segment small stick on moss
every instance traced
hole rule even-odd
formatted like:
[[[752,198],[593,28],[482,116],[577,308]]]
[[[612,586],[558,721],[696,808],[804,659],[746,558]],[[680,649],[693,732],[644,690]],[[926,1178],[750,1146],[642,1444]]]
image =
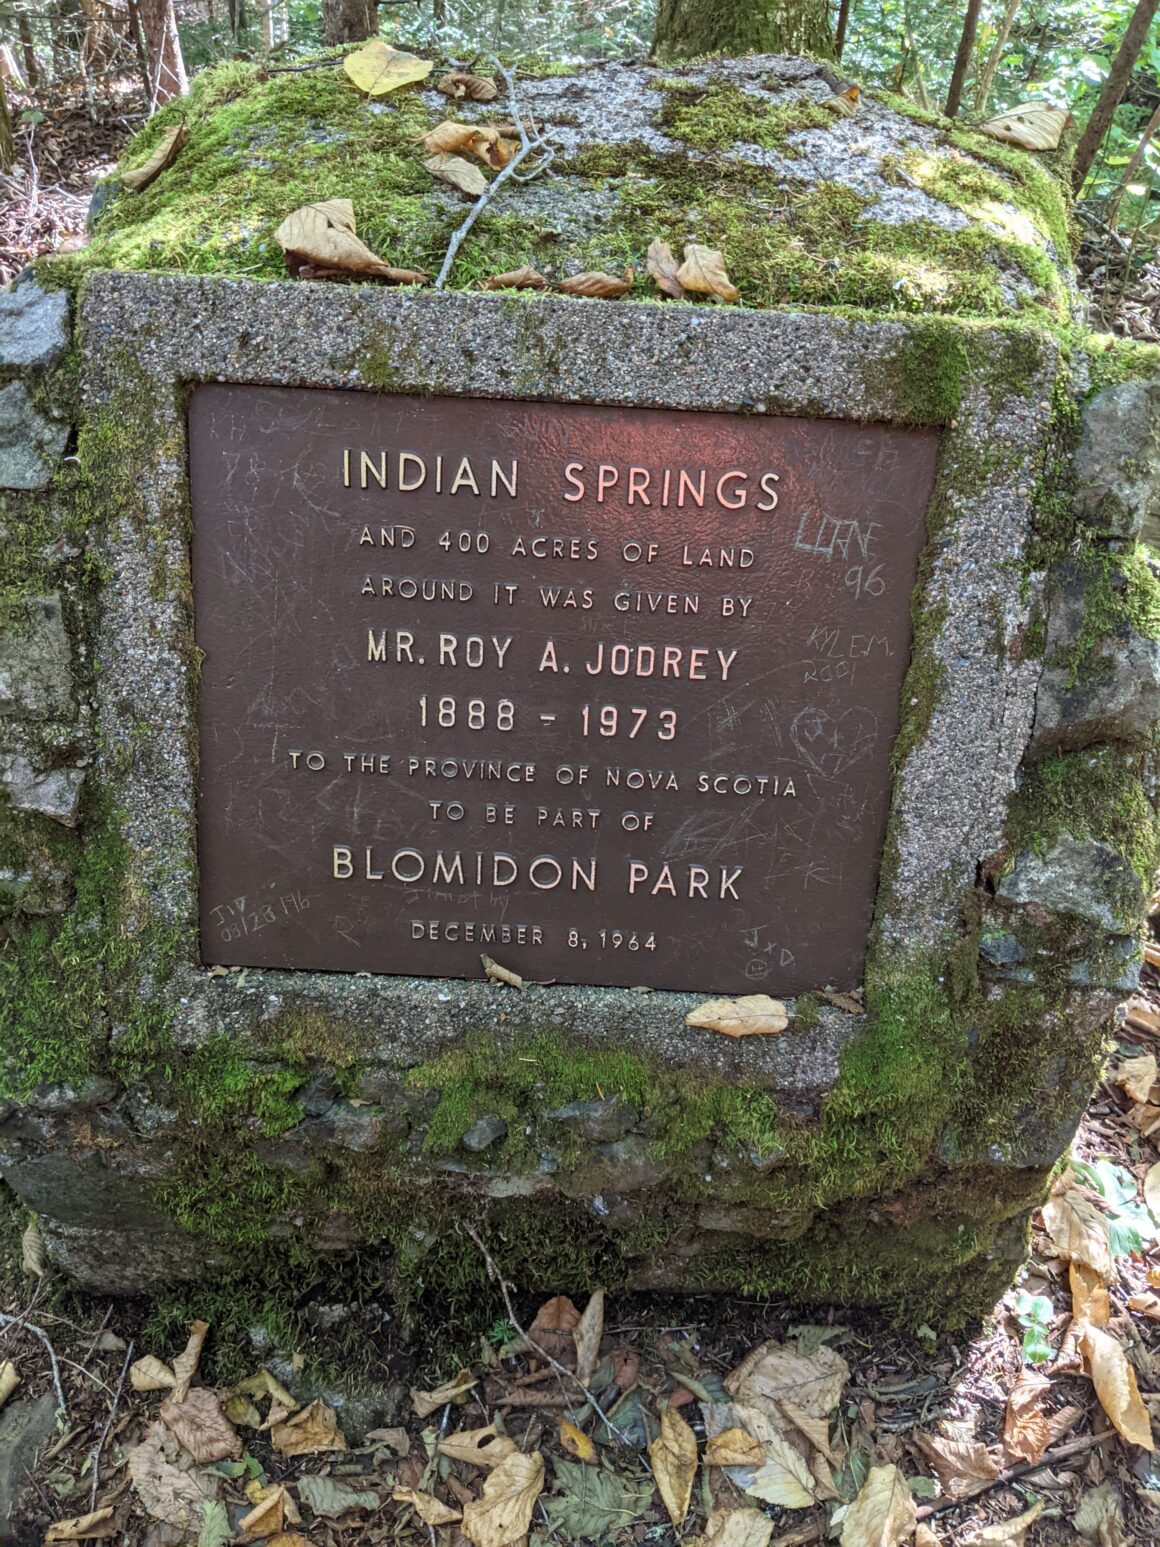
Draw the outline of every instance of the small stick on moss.
[[[499,1270],[487,1247],[473,1226],[464,1226],[465,1232],[481,1252],[490,1275],[499,1286],[509,1321],[527,1346],[550,1366],[558,1376],[579,1386],[589,1404],[610,1433],[614,1435],[622,1444],[632,1445],[630,1437],[610,1420],[589,1388],[576,1374],[560,1363],[529,1335],[519,1321],[510,1297],[509,1284]]]
[[[507,87],[512,120],[519,134],[520,148],[474,203],[463,222],[452,235],[440,270],[433,287],[437,290],[443,289],[459,249],[477,219],[505,181],[512,177],[519,181],[528,181],[546,169],[555,153],[545,142],[540,132],[535,130],[530,136],[519,108],[512,73],[494,57],[490,61],[502,76]],[[542,158],[531,172],[516,177],[520,164],[533,154],[539,154]]]
[[[43,1329],[20,1317],[0,1312],[0,1324],[21,1327],[36,1336],[43,1344],[48,1354],[57,1398],[57,1412],[67,1417],[67,1407],[57,1357],[47,1333]]]
[[[130,1366],[135,1345],[130,1341],[126,1351],[120,1375],[113,1397],[108,1416],[95,1446],[90,1454],[92,1477],[90,1500],[90,1510],[96,1512],[100,1461],[104,1446],[112,1429]]]

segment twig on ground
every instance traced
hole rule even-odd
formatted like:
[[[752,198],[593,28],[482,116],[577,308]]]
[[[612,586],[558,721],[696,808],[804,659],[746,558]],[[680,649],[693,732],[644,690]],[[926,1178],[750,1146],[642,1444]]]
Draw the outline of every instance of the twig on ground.
[[[487,1247],[474,1227],[466,1226],[466,1233],[483,1255],[489,1273],[499,1286],[509,1321],[526,1344],[537,1356],[545,1360],[557,1375],[579,1387],[585,1398],[608,1431],[623,1444],[631,1446],[632,1442],[628,1435],[612,1422],[602,1408],[589,1388],[576,1374],[554,1358],[530,1336],[518,1320],[509,1292],[509,1285],[497,1266]]]
[[[97,1441],[91,1453],[92,1479],[90,1499],[90,1511],[96,1511],[100,1461],[103,1449],[114,1423],[119,1404],[132,1359],[134,1345],[131,1340],[127,1347],[119,1379],[113,1397],[108,1417]]]
[[[1053,1465],[1057,1462],[1085,1452],[1114,1437],[1116,1431],[1109,1429],[1073,1440],[1047,1451],[1038,1461],[1021,1463],[1006,1469],[976,1489],[957,1499],[942,1498],[917,1509],[916,1516],[918,1520],[923,1520],[971,1502],[994,1489]]]
[[[14,1325],[21,1326],[40,1340],[48,1353],[57,1400],[59,1414],[67,1416],[67,1407],[57,1357],[47,1334],[42,1328],[27,1321],[22,1317],[15,1317],[0,1311],[0,1325]]]
[[[529,135],[519,108],[512,73],[495,58],[489,60],[503,77],[507,88],[512,121],[520,137],[520,148],[474,203],[463,222],[451,236],[445,256],[434,286],[437,291],[443,289],[460,247],[477,219],[502,185],[510,178],[523,182],[529,181],[547,169],[554,155],[553,149],[546,143],[538,129]],[[542,157],[534,169],[523,175],[517,176],[518,167],[534,153]]]

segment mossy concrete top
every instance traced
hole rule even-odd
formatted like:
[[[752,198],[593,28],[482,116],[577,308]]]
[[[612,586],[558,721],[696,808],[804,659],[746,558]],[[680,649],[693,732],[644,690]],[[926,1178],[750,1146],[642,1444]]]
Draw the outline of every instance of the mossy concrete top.
[[[1039,160],[893,101],[868,97],[847,117],[824,105],[833,94],[819,64],[794,57],[755,56],[672,70],[616,63],[516,81],[518,108],[536,117],[555,156],[534,181],[508,180],[476,224],[448,276],[451,288],[474,288],[489,276],[532,264],[554,281],[582,270],[636,268],[633,296],[658,299],[643,262],[651,238],[721,248],[744,307],[851,306],[887,311],[1066,322],[1074,297],[1063,189]],[[433,90],[406,90],[370,102],[334,63],[282,74],[235,62],[199,76],[189,97],[160,113],[127,149],[123,166],[143,163],[167,127],[184,120],[191,137],[174,165],[143,193],[102,191],[94,243],[78,259],[79,266],[276,277],[285,271],[273,231],[286,214],[303,204],[339,197],[352,200],[360,234],[373,250],[397,266],[436,271],[471,201],[432,178],[416,138],[443,119],[500,123],[512,109],[502,94],[494,104],[455,103]]]

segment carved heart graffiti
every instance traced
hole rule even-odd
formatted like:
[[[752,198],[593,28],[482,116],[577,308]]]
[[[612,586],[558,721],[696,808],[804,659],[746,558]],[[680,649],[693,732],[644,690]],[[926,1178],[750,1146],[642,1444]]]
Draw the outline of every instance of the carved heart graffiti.
[[[827,711],[811,706],[800,711],[791,722],[790,731],[791,740],[800,754],[818,774],[827,779],[835,778],[869,752],[876,741],[878,729],[877,716],[863,707],[850,707],[837,719]]]

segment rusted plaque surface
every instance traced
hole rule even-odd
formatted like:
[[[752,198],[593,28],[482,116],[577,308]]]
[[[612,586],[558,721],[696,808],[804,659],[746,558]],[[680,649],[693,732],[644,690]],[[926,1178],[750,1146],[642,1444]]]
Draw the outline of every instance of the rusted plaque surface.
[[[199,838],[202,955],[208,963],[477,977],[483,952],[532,980],[781,994],[860,982],[889,800],[888,764],[910,645],[909,606],[937,454],[936,432],[793,419],[211,385],[195,390],[190,412],[196,638],[201,651]]]

